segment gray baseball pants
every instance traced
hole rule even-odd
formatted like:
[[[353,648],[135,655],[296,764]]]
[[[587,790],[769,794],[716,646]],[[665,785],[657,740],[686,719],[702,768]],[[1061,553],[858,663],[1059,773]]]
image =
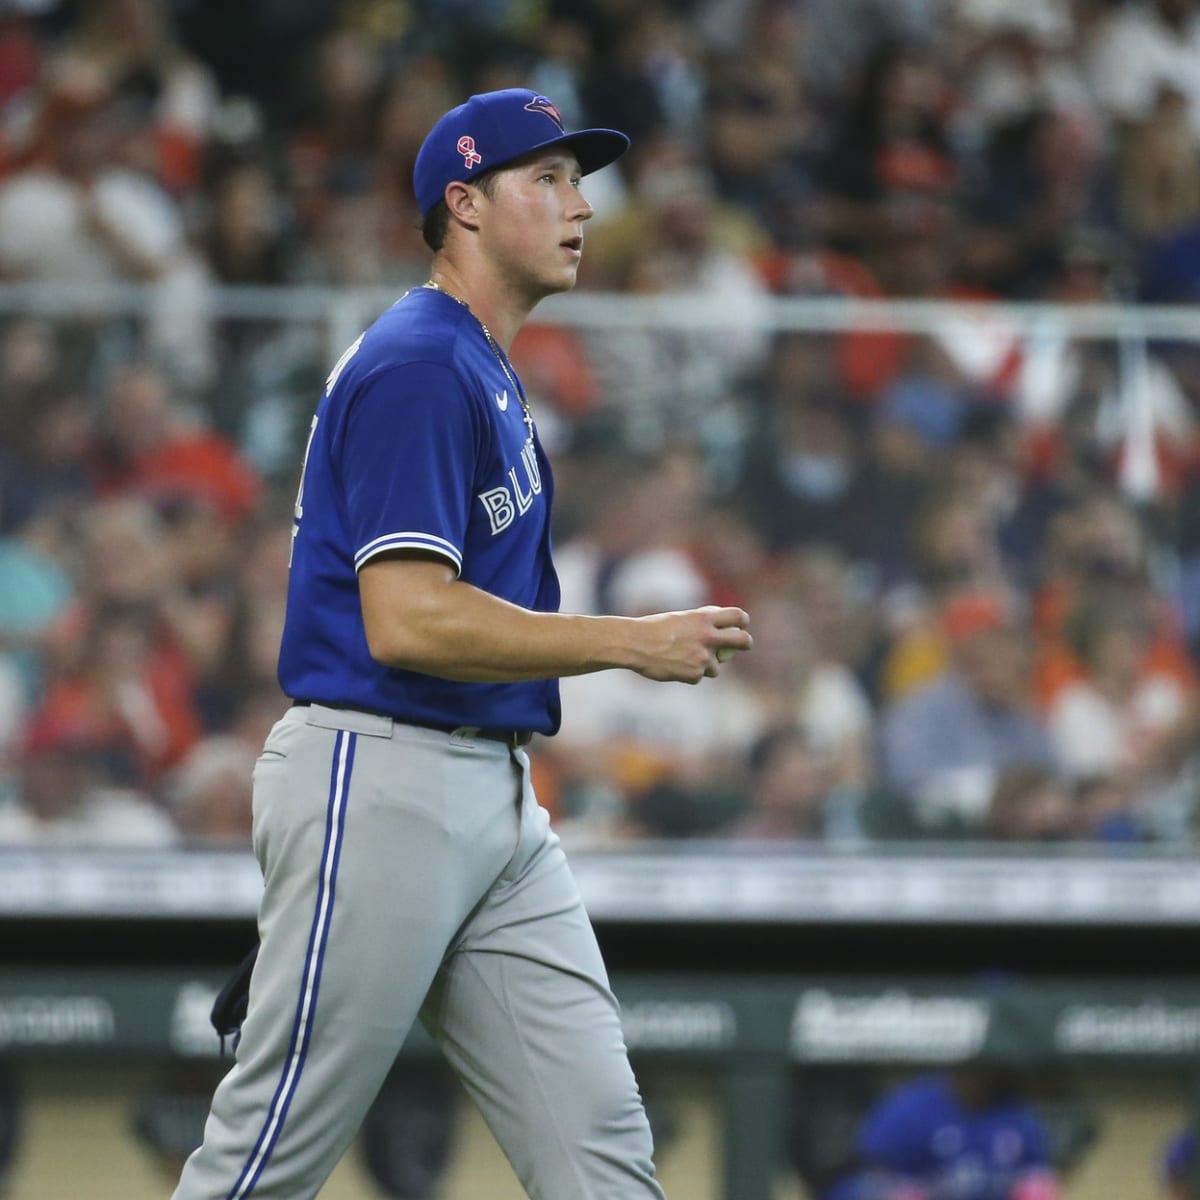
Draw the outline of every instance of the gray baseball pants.
[[[315,1196],[355,1135],[412,1024],[419,1016],[478,1106],[532,1200],[664,1200],[653,1173],[651,1138],[599,949],[563,852],[530,788],[528,756],[463,729],[450,734],[394,723],[386,717],[316,706],[292,708],[272,730],[254,772],[254,848],[265,878],[259,920],[261,948],[251,981],[249,1010],[233,1067],[216,1089],[202,1144],[186,1164],[173,1200],[303,1200]]]

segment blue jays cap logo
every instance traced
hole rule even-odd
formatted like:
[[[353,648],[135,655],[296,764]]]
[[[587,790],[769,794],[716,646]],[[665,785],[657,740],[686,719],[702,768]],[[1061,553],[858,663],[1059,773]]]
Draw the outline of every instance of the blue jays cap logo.
[[[558,109],[552,102],[542,95],[536,95],[531,101],[524,105],[525,110],[533,112],[541,112],[552,120],[560,131],[565,131],[563,121]]]

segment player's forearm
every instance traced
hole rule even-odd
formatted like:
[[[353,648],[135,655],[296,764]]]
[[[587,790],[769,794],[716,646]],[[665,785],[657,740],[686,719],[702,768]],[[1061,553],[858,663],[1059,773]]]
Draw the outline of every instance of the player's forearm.
[[[388,623],[371,641],[372,656],[385,665],[464,682],[513,682],[586,673],[616,667],[633,667],[638,663],[634,619],[545,613],[526,610],[459,581],[448,585],[436,604],[406,603],[403,619]]]
[[[405,555],[370,562],[359,572],[359,591],[368,646],[373,657],[385,665],[463,682],[510,682],[581,674],[612,668],[629,668],[651,679],[694,683],[717,673],[718,664],[734,652],[751,648],[747,614],[742,609],[713,607],[636,617],[566,615],[527,610],[454,578],[453,569],[446,561]]]

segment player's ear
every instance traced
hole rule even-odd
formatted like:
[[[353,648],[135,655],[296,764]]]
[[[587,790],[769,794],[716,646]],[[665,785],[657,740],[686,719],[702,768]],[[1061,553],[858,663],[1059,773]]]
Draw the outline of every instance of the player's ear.
[[[448,184],[445,190],[444,199],[448,210],[452,218],[469,228],[477,228],[479,219],[478,190],[468,184],[456,181]]]

